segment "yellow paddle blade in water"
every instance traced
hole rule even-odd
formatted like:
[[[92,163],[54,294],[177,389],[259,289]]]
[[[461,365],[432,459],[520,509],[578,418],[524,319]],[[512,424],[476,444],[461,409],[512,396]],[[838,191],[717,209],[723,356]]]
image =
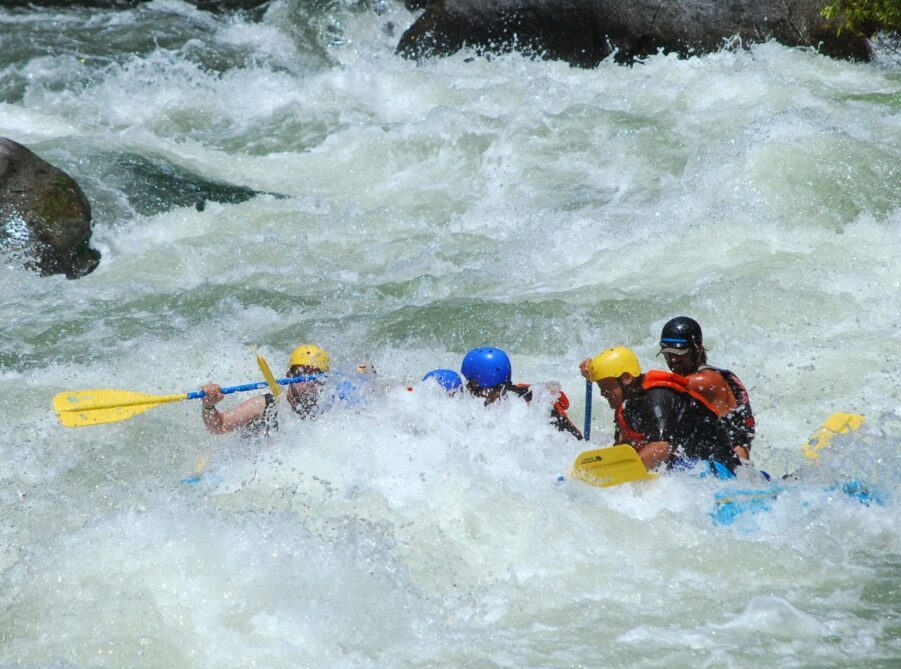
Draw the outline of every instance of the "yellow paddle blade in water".
[[[600,487],[609,487],[632,481],[656,478],[656,474],[648,472],[644,464],[633,447],[627,444],[621,444],[606,448],[593,450],[584,452],[578,455],[572,469],[572,477]]]
[[[861,415],[848,413],[834,413],[826,419],[821,427],[811,434],[804,447],[805,456],[812,461],[819,458],[819,451],[830,446],[833,438],[837,434],[849,433],[858,429],[865,423],[865,417]]]
[[[53,400],[53,407],[62,425],[69,427],[78,427],[122,421],[140,414],[161,404],[189,399],[187,394],[161,396],[116,389],[94,389],[88,390],[63,392],[56,395]]]
[[[279,398],[283,391],[283,389],[279,385],[268,364],[255,346],[253,346],[252,349],[256,356],[257,363],[275,399]]]

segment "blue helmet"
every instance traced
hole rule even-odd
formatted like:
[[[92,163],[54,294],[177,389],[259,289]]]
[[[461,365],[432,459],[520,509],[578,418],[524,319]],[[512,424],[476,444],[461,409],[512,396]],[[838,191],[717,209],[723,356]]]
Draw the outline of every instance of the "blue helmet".
[[[436,369],[428,372],[423,378],[423,381],[433,379],[450,394],[463,386],[461,376],[456,371],[445,369]]]
[[[474,382],[481,387],[486,388],[510,382],[512,375],[512,368],[510,360],[506,353],[500,349],[486,347],[474,349],[468,352],[464,358],[461,370],[464,377],[470,382]]]

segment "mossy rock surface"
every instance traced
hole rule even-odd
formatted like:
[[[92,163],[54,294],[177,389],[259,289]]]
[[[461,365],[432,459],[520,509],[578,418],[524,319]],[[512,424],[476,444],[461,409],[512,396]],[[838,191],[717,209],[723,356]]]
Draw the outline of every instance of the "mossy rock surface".
[[[756,0],[752,2],[725,2],[719,0],[520,0],[405,0],[409,10],[422,12],[400,38],[396,51],[404,56],[416,59],[451,55],[465,46],[486,54],[516,50],[530,56],[562,60],[576,66],[593,67],[609,56],[622,63],[631,63],[662,51],[686,57],[718,51],[726,44],[745,45],[773,40],[787,46],[813,48],[829,56],[855,60],[868,60],[871,56],[867,39],[847,32],[837,35],[836,24],[821,15],[826,0]]]
[[[99,264],[100,253],[90,247],[91,227],[91,213],[90,204],[76,181],[69,175],[43,160],[24,146],[6,138],[0,138],[0,252],[17,259],[44,275],[61,273],[70,278],[78,278],[91,272]]]

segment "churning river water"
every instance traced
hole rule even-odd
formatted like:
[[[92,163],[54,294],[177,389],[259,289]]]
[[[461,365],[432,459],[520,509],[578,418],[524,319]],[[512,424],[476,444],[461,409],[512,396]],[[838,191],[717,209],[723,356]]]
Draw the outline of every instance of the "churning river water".
[[[204,13],[176,0],[156,0],[128,10],[0,8],[0,135],[20,142],[77,178],[92,203],[100,268],[81,280],[36,277],[10,260],[0,268],[0,666],[57,668],[438,667],[896,668],[901,666],[901,527],[897,501],[901,462],[901,70],[893,63],[853,64],[772,43],[685,60],[660,55],[629,68],[606,62],[591,71],[509,55],[488,59],[468,53],[416,65],[393,54],[399,35],[414,19],[398,2],[274,2],[262,16]],[[615,344],[631,346],[647,368],[662,365],[655,345],[663,322],[682,313],[701,321],[712,363],[735,370],[748,386],[759,425],[753,463],[777,475],[798,469],[806,436],[834,411],[864,414],[865,427],[841,439],[764,512],[718,527],[710,516],[719,482],[682,474],[603,490],[560,477],[582,450],[612,443],[612,413],[596,393],[591,445],[552,431],[540,410],[515,401],[486,409],[473,399],[449,400],[418,381],[432,367],[457,367],[468,348],[491,343],[511,354],[515,382],[560,382],[581,425],[585,394],[577,362]],[[378,390],[365,405],[340,407],[309,424],[283,415],[282,430],[264,443],[206,433],[197,401],[166,404],[121,423],[73,429],[60,426],[50,404],[61,390],[112,388],[166,394],[259,380],[251,344],[281,373],[293,346],[306,340],[328,349],[337,370],[370,360],[378,370]],[[864,505],[831,487],[854,477],[878,488],[881,504]],[[207,473],[198,484],[181,483],[202,461]]]

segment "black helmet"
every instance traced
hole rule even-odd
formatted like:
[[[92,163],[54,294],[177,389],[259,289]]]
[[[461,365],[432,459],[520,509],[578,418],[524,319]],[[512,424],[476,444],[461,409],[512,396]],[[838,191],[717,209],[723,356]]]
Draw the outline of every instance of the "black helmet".
[[[673,350],[683,351],[694,348],[701,349],[703,345],[703,339],[701,327],[696,321],[689,317],[681,316],[669,320],[664,326],[661,333],[660,346],[662,351]]]

